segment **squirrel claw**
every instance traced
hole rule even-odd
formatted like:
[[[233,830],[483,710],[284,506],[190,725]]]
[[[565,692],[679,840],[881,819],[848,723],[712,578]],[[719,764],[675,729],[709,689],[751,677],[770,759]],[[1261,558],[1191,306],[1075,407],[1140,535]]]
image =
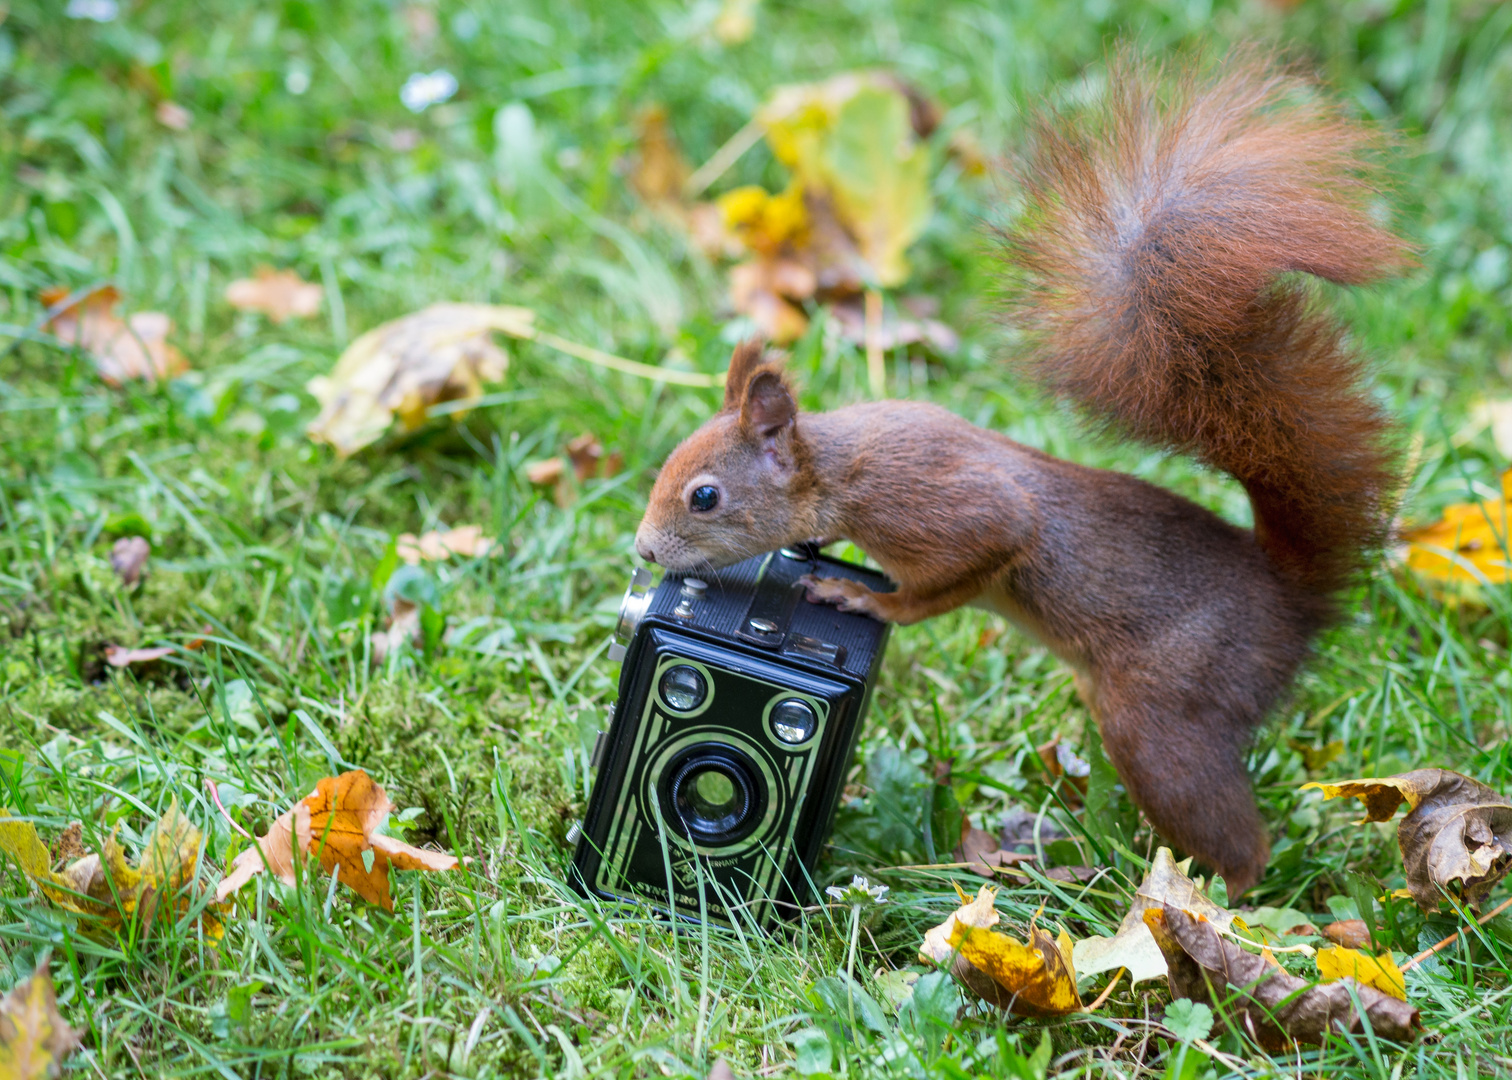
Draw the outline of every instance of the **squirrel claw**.
[[[842,611],[867,614],[871,613],[868,601],[873,592],[864,585],[846,578],[820,578],[810,574],[799,579],[799,584],[804,585],[809,603],[832,605]]]

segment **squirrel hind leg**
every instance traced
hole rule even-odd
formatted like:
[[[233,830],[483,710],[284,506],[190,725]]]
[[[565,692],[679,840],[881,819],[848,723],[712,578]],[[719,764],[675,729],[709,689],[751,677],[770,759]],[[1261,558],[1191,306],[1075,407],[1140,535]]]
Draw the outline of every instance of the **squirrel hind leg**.
[[[1269,857],[1269,837],[1254,800],[1243,752],[1249,729],[1237,727],[1232,719],[1206,711],[1153,709],[1149,703],[1127,698],[1103,681],[1098,687],[1096,713],[1105,749],[1132,800],[1161,837],[1223,875],[1230,898],[1237,898],[1259,882]]]

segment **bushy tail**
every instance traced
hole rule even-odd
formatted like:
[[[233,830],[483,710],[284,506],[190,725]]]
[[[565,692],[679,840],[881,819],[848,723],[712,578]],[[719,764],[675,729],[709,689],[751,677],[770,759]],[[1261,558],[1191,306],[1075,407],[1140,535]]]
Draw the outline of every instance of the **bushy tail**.
[[[1076,116],[1043,116],[1033,128],[1033,148],[1020,173],[1026,212],[1005,237],[1022,280],[1012,316],[1031,336],[1032,376],[1051,393],[1072,401],[1117,433],[1188,454],[1239,479],[1253,503],[1257,542],[1325,622],[1333,615],[1332,599],[1384,539],[1394,490],[1397,455],[1388,419],[1361,385],[1361,363],[1345,345],[1341,326],[1321,309],[1301,272],[1346,285],[1371,282],[1411,263],[1403,243],[1371,218],[1373,138],[1320,97],[1317,88],[1253,55],[1227,60],[1217,75],[1163,69],[1123,56],[1112,59],[1102,106]]]

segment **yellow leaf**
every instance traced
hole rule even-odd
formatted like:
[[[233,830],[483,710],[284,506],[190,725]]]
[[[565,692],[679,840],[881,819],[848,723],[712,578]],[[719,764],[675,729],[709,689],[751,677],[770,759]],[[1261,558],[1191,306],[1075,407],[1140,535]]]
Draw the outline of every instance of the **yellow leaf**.
[[[770,255],[784,244],[799,241],[808,223],[801,185],[794,183],[783,193],[774,196],[759,186],[747,186],[734,189],[719,197],[716,202],[722,215],[724,226],[751,250]]]
[[[1332,947],[1320,950],[1316,957],[1319,974],[1325,982],[1332,982],[1347,977],[1353,978],[1362,985],[1370,986],[1403,1001],[1407,1000],[1404,976],[1388,951],[1377,958],[1351,948]]]
[[[899,285],[909,274],[903,252],[922,232],[931,211],[928,177],[928,154],[914,136],[910,101],[896,81],[875,73],[846,73],[821,83],[784,87],[756,115],[774,155],[790,168],[808,196],[832,202],[836,215],[854,240],[878,286]]]
[[[1077,993],[1071,940],[1064,931],[1055,939],[1031,924],[1028,943],[1023,943],[992,929],[1001,919],[994,907],[995,889],[984,884],[974,899],[967,901],[942,924],[928,931],[920,950],[920,959],[937,964],[952,963],[952,975],[983,999],[1021,1015],[1045,1017],[1062,1015],[1080,1010],[1083,1006]]]
[[[0,1002],[0,1076],[7,1080],[41,1080],[45,1077],[61,1075],[61,1063],[80,1043],[82,1035],[67,1024],[57,1010],[54,988],[48,967],[49,955],[45,953],[32,975],[15,986]]]
[[[1404,531],[1402,535],[1408,541],[1407,566],[1429,580],[1442,583],[1506,584],[1512,581],[1512,560],[1508,553],[1509,524],[1512,520],[1508,504],[1512,497],[1512,468],[1502,475],[1502,494],[1501,498],[1448,506],[1439,521]]]
[[[15,820],[9,810],[0,808],[0,851],[11,857],[25,874],[35,880],[41,880],[50,876],[50,856],[33,823]]]
[[[307,429],[312,438],[329,443],[344,457],[381,438],[398,412],[411,429],[423,421],[430,406],[444,401],[477,398],[483,383],[502,380],[508,365],[508,356],[489,336],[495,331],[526,339],[534,337],[534,313],[526,308],[478,304],[438,303],[384,324],[360,336],[344,351],[330,375],[312,379],[307,387],[323,408]]]
[[[1365,807],[1366,816],[1355,824],[1390,820],[1404,801],[1414,810],[1423,796],[1422,789],[1409,775],[1332,782],[1311,782],[1301,785],[1300,791],[1315,788],[1322,791],[1325,799],[1344,797],[1358,798]]]

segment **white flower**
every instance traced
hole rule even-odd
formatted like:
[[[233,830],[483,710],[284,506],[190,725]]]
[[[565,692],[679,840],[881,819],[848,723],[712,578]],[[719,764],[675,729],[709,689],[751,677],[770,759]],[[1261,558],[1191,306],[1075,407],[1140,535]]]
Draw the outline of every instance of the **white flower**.
[[[115,20],[120,12],[117,0],[70,0],[64,12],[69,18],[107,23]]]
[[[848,886],[830,886],[825,891],[833,899],[844,904],[881,904],[886,902],[885,897],[889,890],[886,885],[871,886],[865,877],[856,875]]]
[[[444,69],[438,69],[429,73],[414,73],[409,76],[400,92],[401,101],[411,112],[420,113],[430,106],[449,100],[458,90],[458,82],[452,74]]]
[[[1090,774],[1090,763],[1081,757],[1069,746],[1063,743],[1058,743],[1055,750],[1057,759],[1066,775],[1077,778],[1087,778]]]

